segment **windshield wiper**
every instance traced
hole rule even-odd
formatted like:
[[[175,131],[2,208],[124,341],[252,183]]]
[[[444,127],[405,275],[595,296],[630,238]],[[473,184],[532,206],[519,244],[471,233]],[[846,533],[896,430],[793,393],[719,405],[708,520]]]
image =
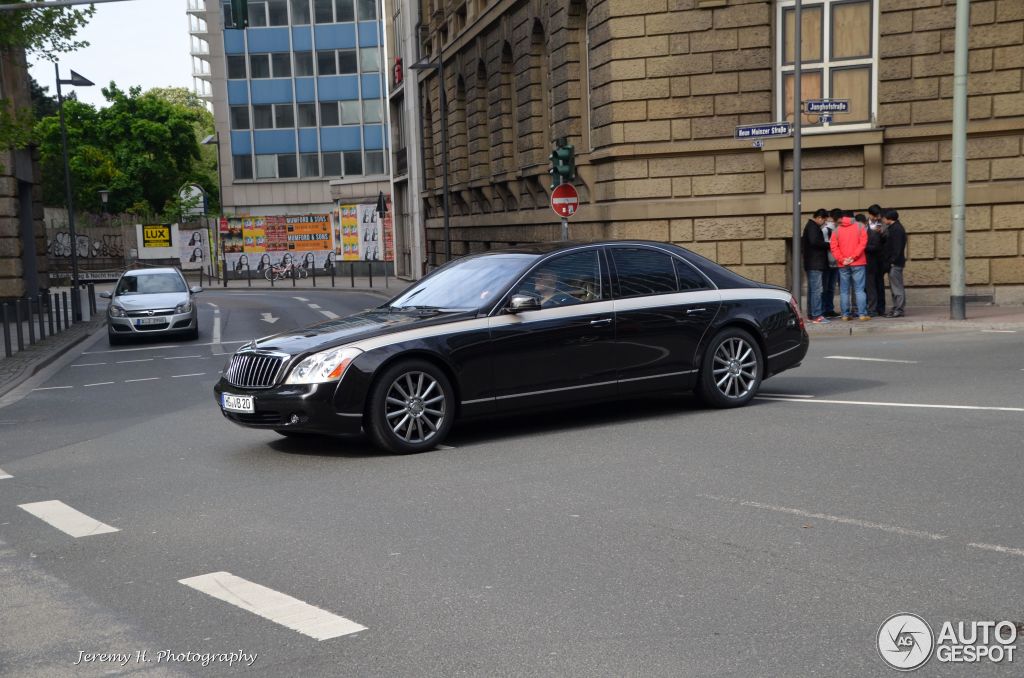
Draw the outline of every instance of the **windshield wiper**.
[[[427,305],[409,305],[397,306],[393,305],[388,307],[389,311],[413,311],[429,313],[442,313],[459,312],[466,309],[456,309]]]

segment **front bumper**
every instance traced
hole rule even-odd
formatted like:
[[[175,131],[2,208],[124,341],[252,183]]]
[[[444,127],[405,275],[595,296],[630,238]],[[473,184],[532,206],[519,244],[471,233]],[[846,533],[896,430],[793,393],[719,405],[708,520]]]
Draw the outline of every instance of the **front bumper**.
[[[166,322],[153,325],[138,325],[136,321],[141,320],[150,316],[132,317],[113,317],[108,314],[107,318],[108,324],[108,332],[113,335],[128,336],[136,336],[170,334],[189,331],[197,326],[197,317],[194,311],[169,315],[153,316],[153,318],[166,319]]]
[[[233,386],[222,377],[214,387],[217,403],[226,419],[244,427],[328,434],[358,434],[362,427],[362,414],[338,412],[335,406],[335,394],[338,384],[334,383],[308,385],[283,385],[268,389],[246,389]],[[223,393],[254,397],[254,413],[242,413],[225,411],[221,405]]]

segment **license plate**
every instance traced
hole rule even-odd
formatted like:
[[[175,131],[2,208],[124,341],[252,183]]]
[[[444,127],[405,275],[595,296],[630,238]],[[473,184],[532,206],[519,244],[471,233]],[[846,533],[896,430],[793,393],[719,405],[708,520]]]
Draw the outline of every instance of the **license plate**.
[[[223,409],[230,411],[248,413],[254,413],[254,396],[242,396],[238,395],[222,394],[222,405]]]
[[[151,325],[166,324],[166,318],[162,317],[148,317],[146,318],[142,318],[136,319],[135,323],[137,327]]]

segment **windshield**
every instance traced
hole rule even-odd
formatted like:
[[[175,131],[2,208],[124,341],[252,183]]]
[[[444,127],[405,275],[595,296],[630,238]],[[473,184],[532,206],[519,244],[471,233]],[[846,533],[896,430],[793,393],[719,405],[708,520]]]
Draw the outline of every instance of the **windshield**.
[[[490,304],[537,258],[534,254],[508,253],[474,257],[458,260],[440,269],[404,293],[391,304],[390,309],[417,308],[448,310],[476,310]]]
[[[168,293],[184,293],[186,289],[181,277],[173,273],[152,274],[127,276],[122,277],[116,289],[115,295],[151,294]]]

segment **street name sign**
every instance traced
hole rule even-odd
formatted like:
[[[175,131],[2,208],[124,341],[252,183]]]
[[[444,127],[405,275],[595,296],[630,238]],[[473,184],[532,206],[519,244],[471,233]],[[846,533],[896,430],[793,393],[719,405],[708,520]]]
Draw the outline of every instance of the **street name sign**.
[[[805,104],[805,112],[810,114],[817,113],[849,113],[849,100],[839,99],[821,99],[819,100],[808,100]]]
[[[781,122],[777,122],[738,126],[735,129],[735,139],[748,140],[764,138],[781,137],[792,136],[792,126],[790,122],[786,121]]]
[[[553,210],[558,216],[565,218],[574,215],[579,206],[579,195],[573,184],[561,184],[554,188],[551,194],[550,203]]]

